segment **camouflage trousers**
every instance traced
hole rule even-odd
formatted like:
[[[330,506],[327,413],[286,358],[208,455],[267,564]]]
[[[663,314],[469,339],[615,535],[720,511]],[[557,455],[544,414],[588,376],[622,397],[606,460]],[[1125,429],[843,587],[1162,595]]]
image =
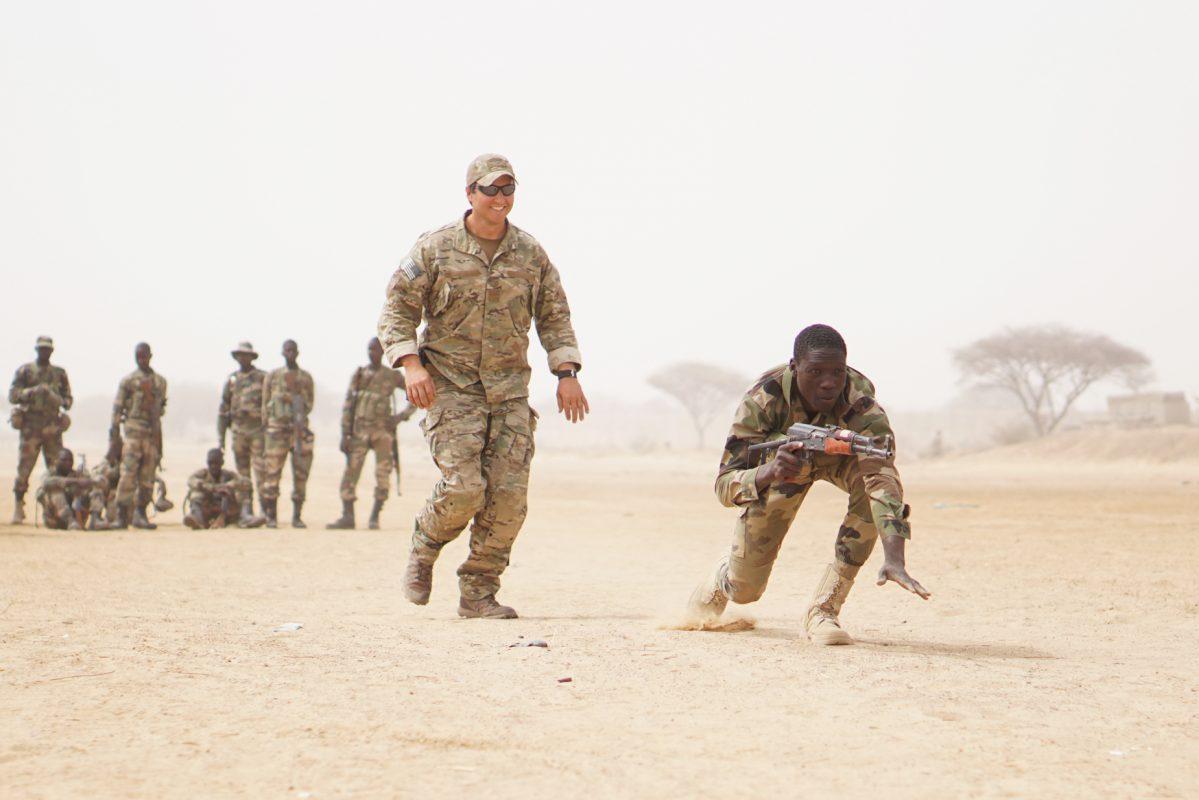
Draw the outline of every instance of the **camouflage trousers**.
[[[534,451],[535,414],[524,397],[489,405],[480,383],[462,389],[435,374],[437,397],[421,425],[435,462],[442,475],[416,521],[411,550],[420,561],[432,564],[443,545],[455,539],[472,520],[468,559],[457,569],[461,595],[468,599],[479,599],[498,592],[501,575],[507,566],[512,546],[526,516],[529,470]]]
[[[133,436],[127,434],[123,446],[120,476],[116,490],[116,501],[118,505],[144,504],[151,501],[159,456],[159,452],[152,437]]]
[[[293,453],[294,437],[290,429],[274,430],[268,429],[265,435],[264,452],[264,468],[259,490],[261,499],[271,500],[279,498],[279,486],[285,462],[290,458],[291,462],[293,486],[291,497],[292,501],[302,503],[306,496],[306,486],[313,459],[314,443],[314,434],[306,430],[302,435],[299,459]]]
[[[239,520],[241,507],[249,501],[252,488],[248,479],[244,479],[231,496],[222,493],[190,490],[186,499],[186,504],[189,511],[194,514],[198,513],[203,520],[206,527],[224,527]]]
[[[73,501],[66,490],[60,489],[52,489],[39,493],[38,500],[42,507],[44,524],[47,528],[56,529],[67,529],[74,514]]]
[[[391,471],[394,467],[392,455],[393,435],[390,430],[383,430],[356,432],[351,439],[346,468],[340,486],[340,496],[343,501],[352,502],[356,501],[356,488],[369,451],[373,450],[375,457],[375,472],[376,484],[373,498],[377,501],[385,501],[389,495]]]
[[[56,424],[39,425],[27,423],[20,433],[19,453],[16,479],[14,483],[14,493],[24,494],[29,488],[29,479],[40,452],[47,470],[51,469],[62,447],[62,433]]]
[[[869,556],[878,538],[867,493],[855,459],[817,456],[815,464],[806,467],[797,482],[772,486],[765,495],[765,502],[760,500],[745,508],[735,527],[728,573],[731,600],[740,604],[759,600],[765,589],[781,545],[804,499],[815,481],[826,481],[849,494],[848,509],[837,535],[834,548],[834,566],[838,573],[852,579]]]
[[[236,470],[248,483],[249,498],[252,502],[253,486],[256,485],[260,494],[265,480],[265,434],[263,430],[239,430],[235,428],[232,432],[232,448],[235,460]]]

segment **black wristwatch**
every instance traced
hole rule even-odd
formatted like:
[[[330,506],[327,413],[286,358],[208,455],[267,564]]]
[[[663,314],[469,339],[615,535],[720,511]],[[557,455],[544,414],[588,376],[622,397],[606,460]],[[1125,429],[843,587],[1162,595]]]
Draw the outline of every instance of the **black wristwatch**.
[[[560,379],[569,377],[572,378],[577,378],[578,372],[576,369],[564,369],[553,371],[553,374]]]

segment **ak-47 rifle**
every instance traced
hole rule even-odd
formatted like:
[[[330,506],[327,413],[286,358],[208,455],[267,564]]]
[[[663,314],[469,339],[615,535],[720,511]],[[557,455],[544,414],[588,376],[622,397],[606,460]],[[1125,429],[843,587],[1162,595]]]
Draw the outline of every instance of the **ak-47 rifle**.
[[[802,423],[797,423],[789,427],[786,437],[752,445],[748,449],[750,453],[761,454],[793,442],[802,442],[804,452],[809,454],[820,453],[834,455],[861,455],[886,459],[895,455],[892,443],[888,440],[879,441],[875,438],[832,426],[823,427]]]
[[[357,368],[352,379],[348,400],[349,404],[349,414],[348,425],[343,432],[343,451],[349,464],[351,457],[352,440],[355,428],[357,405],[360,392],[360,386],[361,368]]]

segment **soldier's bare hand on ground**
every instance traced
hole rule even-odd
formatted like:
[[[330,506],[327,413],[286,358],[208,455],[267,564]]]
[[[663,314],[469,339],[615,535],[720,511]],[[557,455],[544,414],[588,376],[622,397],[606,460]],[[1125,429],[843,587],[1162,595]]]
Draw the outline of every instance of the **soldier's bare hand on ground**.
[[[579,382],[576,377],[563,377],[558,381],[557,396],[558,409],[570,422],[575,423],[582,421],[590,410],[589,405]]]
[[[436,396],[435,385],[429,372],[420,362],[418,356],[406,356],[403,360],[404,374],[408,401],[421,409],[428,409],[432,404]]]
[[[927,600],[932,595],[922,585],[908,574],[904,566],[885,562],[878,572],[877,585],[882,586],[889,581],[895,582],[903,588]]]

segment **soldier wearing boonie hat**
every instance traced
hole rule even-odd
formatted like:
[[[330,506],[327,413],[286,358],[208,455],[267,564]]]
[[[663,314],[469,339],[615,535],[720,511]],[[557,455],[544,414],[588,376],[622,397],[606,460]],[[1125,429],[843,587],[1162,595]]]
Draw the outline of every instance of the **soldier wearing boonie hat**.
[[[247,488],[241,510],[243,518],[251,516],[253,495],[251,480],[258,485],[260,500],[264,471],[265,433],[262,409],[263,388],[266,372],[252,365],[258,355],[250,341],[241,341],[230,353],[240,368],[228,376],[223,389],[218,414],[217,430],[221,449],[225,449],[226,432],[232,428],[232,446],[237,472],[245,479]]]
[[[50,336],[38,336],[35,343],[36,360],[23,365],[16,371],[9,393],[9,401],[14,407],[10,418],[12,426],[20,432],[17,476],[14,485],[15,508],[12,523],[19,524],[25,520],[23,501],[29,485],[29,477],[40,452],[47,470],[51,470],[62,447],[62,433],[69,425],[69,418],[65,413],[73,403],[67,371],[49,362],[55,346]]]
[[[509,159],[494,153],[473,158],[466,172],[466,194],[470,209],[452,223],[422,236],[402,261],[389,283],[378,329],[386,366],[403,367],[409,401],[429,411],[421,426],[442,476],[417,519],[403,589],[410,602],[423,605],[429,601],[433,564],[443,546],[457,537],[473,519],[468,559],[458,569],[460,597],[458,613],[463,617],[512,618],[516,610],[498,603],[495,596],[526,513],[529,468],[533,455],[536,414],[528,404],[528,331],[534,323],[548,358],[548,367],[558,378],[558,407],[571,422],[581,421],[589,409],[577,377],[581,358],[560,276],[537,240],[507,221],[516,188],[516,176]],[[428,323],[417,338],[422,319]]]

